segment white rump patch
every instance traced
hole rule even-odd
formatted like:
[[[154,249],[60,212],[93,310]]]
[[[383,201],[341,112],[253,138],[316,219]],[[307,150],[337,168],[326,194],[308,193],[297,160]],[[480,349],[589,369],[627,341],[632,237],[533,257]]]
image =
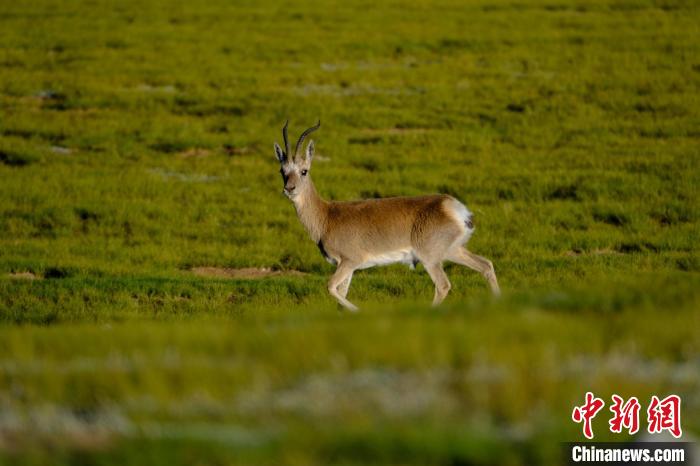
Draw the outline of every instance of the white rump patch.
[[[464,204],[455,199],[451,199],[447,205],[447,211],[451,213],[455,220],[464,231],[464,235],[461,241],[460,240],[461,245],[465,244],[469,239],[475,230],[472,218],[472,214]]]

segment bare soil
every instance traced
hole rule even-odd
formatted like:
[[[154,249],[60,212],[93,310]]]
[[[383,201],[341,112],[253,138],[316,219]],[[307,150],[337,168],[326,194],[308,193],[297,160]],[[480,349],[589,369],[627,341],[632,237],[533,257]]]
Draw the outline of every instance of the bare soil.
[[[199,148],[190,148],[177,154],[181,158],[203,158],[207,157],[211,155],[211,151],[209,149]]]
[[[564,255],[567,256],[594,255],[618,255],[622,253],[609,248],[604,248],[602,249],[596,249],[588,251],[578,251],[570,250],[565,252]]]
[[[7,274],[8,277],[16,279],[21,279],[30,280],[41,279],[41,277],[39,277],[33,273],[31,272],[14,272],[16,273],[11,273]]]
[[[259,279],[273,276],[290,275],[300,276],[306,274],[302,272],[294,270],[280,271],[265,267],[263,268],[228,268],[207,266],[205,267],[195,267],[190,269],[195,275],[204,277],[217,278],[250,279]]]

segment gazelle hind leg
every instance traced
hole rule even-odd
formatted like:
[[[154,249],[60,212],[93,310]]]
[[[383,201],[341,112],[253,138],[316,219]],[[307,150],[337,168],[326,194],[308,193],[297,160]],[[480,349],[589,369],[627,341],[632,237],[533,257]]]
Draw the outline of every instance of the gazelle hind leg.
[[[499,296],[500,294],[500,289],[492,262],[485,258],[469,251],[465,248],[460,246],[452,249],[447,259],[453,262],[463,265],[480,273],[485,277],[494,295]]]
[[[328,291],[341,305],[351,311],[358,311],[357,307],[345,298],[345,293],[347,293],[347,289],[355,267],[348,262],[341,262],[338,266],[335,272],[330,279],[328,285]],[[347,286],[343,288],[343,284],[347,281]],[[340,290],[344,288],[344,293]]]
[[[451,288],[451,284],[447,276],[442,267],[442,263],[438,262],[428,265],[429,264],[424,264],[427,271],[435,286],[435,293],[432,305],[437,306],[442,302],[449,292]]]
[[[344,298],[346,298],[351,282],[353,274],[353,272],[351,272],[349,276],[342,282],[339,284],[337,288],[340,295]]]
[[[457,225],[449,224],[438,225],[441,227],[436,229],[432,233],[417,239],[414,248],[416,256],[424,266],[435,286],[435,293],[432,305],[437,306],[442,302],[449,292],[451,288],[451,284],[443,269],[442,263],[445,258],[445,252],[453,249],[456,244],[460,244],[463,233],[463,229]]]

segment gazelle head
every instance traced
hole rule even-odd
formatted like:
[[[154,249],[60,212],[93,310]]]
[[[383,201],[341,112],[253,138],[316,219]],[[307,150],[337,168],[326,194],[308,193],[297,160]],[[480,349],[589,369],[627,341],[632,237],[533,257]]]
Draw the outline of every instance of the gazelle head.
[[[320,120],[316,126],[310,127],[301,134],[297,143],[293,154],[290,154],[290,150],[287,130],[288,120],[282,129],[285,147],[284,151],[276,142],[274,144],[275,154],[281,165],[280,171],[284,185],[283,193],[292,200],[306,191],[310,185],[310,172],[311,164],[314,152],[314,144],[312,139],[308,144],[303,157],[300,152],[304,139],[311,133],[320,127]]]

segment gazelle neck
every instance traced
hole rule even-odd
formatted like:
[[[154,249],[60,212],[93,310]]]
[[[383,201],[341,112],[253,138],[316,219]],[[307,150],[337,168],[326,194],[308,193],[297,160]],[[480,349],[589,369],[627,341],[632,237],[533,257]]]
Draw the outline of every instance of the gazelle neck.
[[[328,203],[320,197],[311,179],[309,177],[307,188],[295,198],[293,200],[294,205],[298,216],[301,222],[308,232],[315,243],[318,243],[324,231],[327,220],[328,212]]]

